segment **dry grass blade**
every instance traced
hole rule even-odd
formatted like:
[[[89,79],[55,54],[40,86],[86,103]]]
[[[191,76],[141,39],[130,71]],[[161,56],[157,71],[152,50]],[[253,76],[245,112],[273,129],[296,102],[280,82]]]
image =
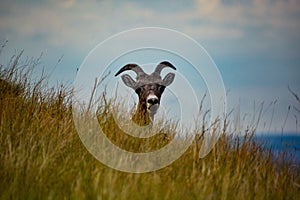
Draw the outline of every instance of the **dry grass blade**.
[[[58,88],[48,88],[43,78],[35,84],[29,83],[29,79],[20,72],[27,72],[19,66],[21,55],[12,57],[11,65],[1,69],[0,128],[0,199],[159,199],[300,199],[300,169],[290,162],[284,162],[289,156],[276,157],[268,151],[263,148],[263,144],[257,144],[253,138],[253,132],[249,133],[250,127],[243,138],[229,134],[225,128],[224,133],[211,153],[203,159],[199,159],[195,150],[201,142],[196,142],[173,164],[158,171],[144,174],[130,174],[117,171],[101,164],[86,150],[80,140],[73,123],[71,102],[72,90],[63,86]],[[122,134],[114,126],[113,120],[106,116],[106,120],[102,122],[107,131],[107,137],[125,149],[133,151],[143,150],[147,151],[159,148],[167,143],[169,138],[157,138],[147,142],[140,140],[132,143],[132,139]],[[176,131],[176,126],[170,122],[162,122],[163,132],[171,132]],[[209,130],[204,122],[207,115],[204,111],[203,124],[199,121],[198,136]],[[119,116],[122,117],[122,107],[116,107]],[[17,84],[21,87],[21,92],[17,88]],[[110,104],[107,99],[105,105]],[[117,105],[122,106],[122,101]],[[101,109],[105,112],[106,107]]]

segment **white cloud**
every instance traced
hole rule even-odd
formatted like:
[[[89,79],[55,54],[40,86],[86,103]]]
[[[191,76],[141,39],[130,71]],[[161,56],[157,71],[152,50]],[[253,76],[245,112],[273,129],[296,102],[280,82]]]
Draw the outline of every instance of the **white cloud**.
[[[59,7],[66,8],[71,8],[76,2],[76,0],[63,0],[61,1],[53,1],[53,3],[56,3]]]
[[[97,34],[105,32],[105,20],[102,16],[103,12],[98,12],[99,5],[95,2],[87,4],[82,2],[68,1],[52,3],[50,0],[50,4],[46,3],[41,5],[22,6],[12,5],[13,9],[6,15],[1,17],[0,25],[2,32],[8,40],[13,40],[16,38],[23,38],[24,41],[34,43],[37,36],[42,37],[45,48],[49,45],[53,47],[62,47],[67,46],[79,48],[84,48],[91,45],[91,41],[97,36]]]
[[[12,38],[16,35],[25,39],[29,39],[33,40],[37,36],[43,37],[49,44],[55,47],[64,46],[69,46],[79,48],[89,48],[112,34],[131,28],[143,26],[161,26],[169,28],[173,28],[186,33],[195,38],[203,40],[223,40],[240,39],[253,30],[261,31],[264,37],[278,38],[281,34],[299,37],[300,27],[298,20],[295,16],[300,14],[300,4],[298,0],[282,1],[273,1],[269,0],[261,1],[254,1],[246,4],[242,4],[237,2],[227,5],[223,1],[219,0],[203,1],[205,0],[195,0],[196,7],[182,10],[177,12],[162,12],[155,8],[155,4],[151,7],[143,7],[136,3],[129,3],[110,1],[99,2],[93,1],[77,1],[73,0],[57,1],[49,0],[49,3],[38,5],[22,6],[18,7],[16,3],[12,2],[13,8],[9,13],[1,17],[0,26],[2,30],[10,31],[5,33],[8,38]]]

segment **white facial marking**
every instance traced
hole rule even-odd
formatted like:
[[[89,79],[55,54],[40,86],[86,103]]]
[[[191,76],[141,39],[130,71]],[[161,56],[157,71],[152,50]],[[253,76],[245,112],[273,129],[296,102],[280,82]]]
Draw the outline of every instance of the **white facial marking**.
[[[157,111],[159,107],[158,98],[156,95],[151,94],[146,98],[147,104],[147,109],[149,113],[155,114]],[[150,103],[147,101],[151,99],[153,99],[154,102],[154,100],[158,102],[156,103]]]

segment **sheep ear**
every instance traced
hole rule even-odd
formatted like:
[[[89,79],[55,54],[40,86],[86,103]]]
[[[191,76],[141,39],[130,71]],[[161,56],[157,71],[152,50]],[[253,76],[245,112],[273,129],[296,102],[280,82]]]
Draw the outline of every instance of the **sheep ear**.
[[[166,88],[168,86],[174,81],[175,75],[174,73],[169,73],[164,77],[163,82],[163,84]]]
[[[136,83],[128,74],[125,74],[121,76],[122,79],[125,85],[133,89],[135,89]]]

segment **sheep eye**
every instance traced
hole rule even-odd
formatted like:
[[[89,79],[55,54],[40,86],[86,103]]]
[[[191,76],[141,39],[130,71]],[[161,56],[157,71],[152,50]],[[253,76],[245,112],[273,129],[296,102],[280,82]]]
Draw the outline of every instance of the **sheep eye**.
[[[139,94],[145,90],[143,86],[140,87],[135,90],[135,91],[138,95]]]

